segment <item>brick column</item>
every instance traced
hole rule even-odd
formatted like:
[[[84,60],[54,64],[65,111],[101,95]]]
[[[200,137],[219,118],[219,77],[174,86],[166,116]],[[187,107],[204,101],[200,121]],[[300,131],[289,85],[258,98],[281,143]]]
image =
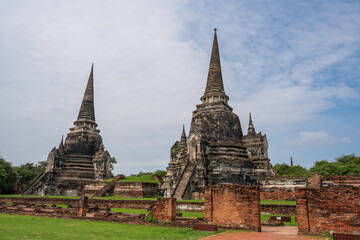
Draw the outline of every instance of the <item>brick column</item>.
[[[247,186],[228,184],[219,184],[221,185],[210,186],[205,188],[205,219],[209,221],[217,224],[220,226],[235,228],[240,229],[245,229],[253,231],[261,231],[261,222],[260,215],[261,211],[260,206],[260,186]]]
[[[301,234],[309,234],[310,231],[309,226],[309,214],[308,209],[307,194],[306,189],[302,188],[295,188],[296,206],[297,217],[298,227],[298,233]]]
[[[154,206],[153,206],[151,210],[151,215],[152,213],[153,217],[161,221],[174,221],[176,216],[176,198],[165,198],[161,199],[158,199]]]
[[[88,197],[84,196],[81,196],[80,199],[80,204],[78,214],[78,216],[86,216],[87,209],[88,203]]]
[[[213,221],[213,212],[212,203],[212,190],[211,186],[206,186],[205,188],[204,201],[205,199],[204,208],[205,212],[204,219],[209,221]]]

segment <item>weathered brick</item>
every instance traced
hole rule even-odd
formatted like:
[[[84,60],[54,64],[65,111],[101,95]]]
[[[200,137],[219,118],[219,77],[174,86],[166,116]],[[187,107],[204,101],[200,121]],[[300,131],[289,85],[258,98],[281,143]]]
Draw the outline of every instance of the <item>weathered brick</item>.
[[[260,186],[247,186],[227,184],[222,184],[220,185],[205,187],[205,219],[209,221],[225,227],[234,227],[256,231],[261,231],[260,218]]]
[[[357,187],[349,186],[332,186],[330,187],[323,187],[320,189],[310,188],[296,189],[295,194],[297,203],[296,203],[299,234],[322,234],[329,231],[335,231],[341,233],[349,233],[360,230],[359,194],[359,190]]]

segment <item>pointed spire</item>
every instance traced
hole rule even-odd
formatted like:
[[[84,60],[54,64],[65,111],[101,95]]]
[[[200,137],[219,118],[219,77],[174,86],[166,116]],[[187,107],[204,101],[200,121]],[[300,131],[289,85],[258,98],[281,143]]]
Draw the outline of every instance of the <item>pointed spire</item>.
[[[222,75],[219,50],[217,38],[216,27],[214,30],[214,36],[212,49],[209,67],[207,82],[204,95],[201,97],[201,101],[204,103],[221,102],[225,102],[226,104],[229,99],[229,97],[225,94],[223,82]]]
[[[103,151],[102,152],[104,151],[104,146],[102,141],[99,147],[99,151]]]
[[[185,128],[183,123],[183,129],[181,137],[181,142],[186,142],[187,138],[185,132]]]
[[[247,135],[255,135],[256,133],[252,120],[251,113],[249,113],[249,122],[248,131]]]
[[[214,30],[214,37],[211,56],[208,75],[206,88],[205,90],[205,94],[211,92],[223,92],[224,94],[224,88],[223,84],[221,68],[219,50],[216,31],[216,27]]]
[[[92,64],[91,70],[86,89],[84,95],[83,99],[78,116],[77,120],[84,119],[91,120],[95,121],[94,102],[94,98],[93,79],[93,65],[95,64]]]
[[[291,155],[290,163],[290,167],[293,167],[293,159]]]
[[[62,134],[62,138],[60,143],[59,146],[58,150],[61,152],[63,152],[64,148],[63,140],[63,136]]]

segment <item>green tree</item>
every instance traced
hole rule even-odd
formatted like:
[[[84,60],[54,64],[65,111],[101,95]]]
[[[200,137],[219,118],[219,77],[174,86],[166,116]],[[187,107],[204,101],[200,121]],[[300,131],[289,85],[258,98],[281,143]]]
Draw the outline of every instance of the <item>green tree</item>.
[[[8,193],[11,191],[15,184],[17,180],[17,174],[13,167],[12,168],[11,163],[7,162],[2,158],[0,156],[0,193]]]
[[[112,172],[114,169],[114,167],[117,162],[116,158],[115,157],[111,157],[110,160],[110,168]]]
[[[167,173],[166,171],[162,170],[158,170],[154,172],[154,175],[158,176],[158,178],[159,176],[161,180],[164,178]]]
[[[312,173],[319,173],[325,176],[330,175],[337,175],[339,172],[337,164],[333,163],[334,162],[329,162],[326,160],[323,160],[315,162],[314,166],[310,168],[309,172]]]
[[[30,184],[40,175],[45,171],[47,165],[47,161],[42,161],[35,165],[34,163],[26,163],[16,167],[14,167],[15,170],[18,174],[23,184],[23,188],[26,188]]]
[[[274,171],[280,176],[284,176],[286,175],[286,171],[290,168],[290,166],[284,163],[282,164],[275,164],[273,167]]]
[[[351,154],[349,155],[344,155],[335,159],[335,161],[331,162],[330,162],[326,160],[317,161],[311,169],[310,167],[310,173],[319,173],[326,176],[327,175],[359,175],[360,173],[360,157],[355,155],[356,154]]]
[[[288,165],[284,163],[282,164],[275,164],[273,167],[274,171],[280,176],[300,176],[307,177],[308,175],[308,170],[305,168],[299,165],[296,165],[291,167]]]
[[[288,176],[298,176],[307,177],[308,175],[308,170],[305,168],[299,165],[295,165],[291,167],[290,167],[285,171],[285,175]]]

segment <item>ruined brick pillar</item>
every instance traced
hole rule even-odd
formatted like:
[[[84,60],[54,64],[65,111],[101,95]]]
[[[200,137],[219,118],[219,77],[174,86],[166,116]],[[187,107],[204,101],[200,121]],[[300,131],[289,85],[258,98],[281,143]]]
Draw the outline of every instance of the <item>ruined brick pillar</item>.
[[[80,204],[78,214],[78,216],[86,216],[87,209],[88,205],[88,197],[84,196],[81,196],[80,199]]]
[[[308,206],[306,189],[304,188],[295,188],[296,205],[296,209],[298,226],[298,233],[301,234],[309,234],[309,217]]]
[[[176,198],[164,198],[162,199],[158,199],[153,207],[152,206],[151,213],[155,219],[162,221],[173,221],[175,220],[176,210]]]
[[[228,184],[221,184],[214,186],[207,186],[205,189],[205,219],[211,222],[218,224],[220,226],[224,226],[261,232],[261,223],[260,216],[261,212],[260,203],[260,186],[247,186]]]
[[[336,231],[338,233],[352,233],[356,231],[360,231],[360,208],[359,204],[360,200],[359,193],[359,187],[351,186],[339,185],[341,186],[330,186],[319,188],[305,188],[307,189],[296,188],[295,192],[297,204],[297,214],[299,234],[322,234],[326,232]]]
[[[311,174],[309,178],[307,180],[307,187],[309,188],[313,188],[320,189],[322,186],[322,178],[321,180],[322,175],[318,173],[313,173],[315,174]]]

